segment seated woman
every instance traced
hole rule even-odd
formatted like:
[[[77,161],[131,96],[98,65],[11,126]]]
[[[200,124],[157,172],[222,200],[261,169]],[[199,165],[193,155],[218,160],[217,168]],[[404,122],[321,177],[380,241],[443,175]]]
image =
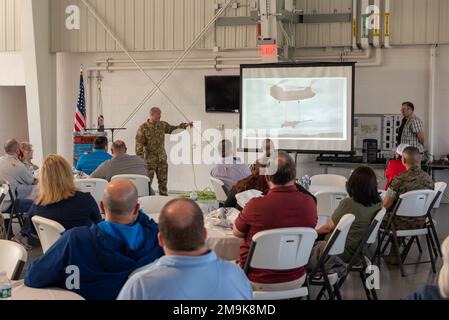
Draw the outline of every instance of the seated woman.
[[[353,214],[355,218],[347,237],[344,253],[337,258],[341,259],[343,263],[349,263],[362,239],[368,230],[371,223],[375,216],[382,207],[382,202],[378,192],[377,178],[374,172],[370,167],[362,166],[354,170],[347,183],[347,190],[349,197],[341,201],[328,223],[317,230],[318,234],[322,235],[326,235],[325,239],[328,240],[342,217],[347,214]],[[309,268],[313,269],[325,247],[326,241],[320,241],[315,244],[310,261]],[[327,261],[325,267],[331,269],[336,265],[338,265],[339,261]]]
[[[31,218],[36,215],[53,220],[61,224],[67,230],[77,227],[94,225],[102,220],[97,203],[90,193],[84,193],[79,191],[75,186],[72,172],[69,165],[64,158],[58,155],[50,155],[44,161],[40,170],[39,177],[39,192],[37,197],[27,214],[27,218],[20,234],[13,239],[28,247],[27,238],[36,234]]]
[[[402,161],[402,154],[405,149],[410,146],[407,144],[402,144],[397,147],[397,149],[395,155],[395,159],[390,160],[386,171],[385,174],[387,180],[387,184],[385,190],[389,190],[388,189],[393,179],[398,175],[408,170],[406,168],[403,164]]]
[[[442,252],[443,256],[443,266],[439,273],[438,286],[428,285],[425,286],[417,292],[415,294],[402,298],[402,300],[445,300],[449,299],[449,236],[443,243],[441,247]]]
[[[21,142],[20,144],[20,148],[21,154],[19,157],[20,160],[31,173],[32,173],[40,168],[36,165],[32,163],[33,155],[33,146],[28,142]]]
[[[243,210],[237,203],[236,195],[242,192],[250,190],[258,190],[265,194],[269,191],[269,187],[265,176],[260,175],[260,169],[262,166],[260,162],[256,162],[251,169],[252,175],[240,181],[229,191],[227,199],[224,204],[224,206],[229,208],[233,207],[239,210]]]

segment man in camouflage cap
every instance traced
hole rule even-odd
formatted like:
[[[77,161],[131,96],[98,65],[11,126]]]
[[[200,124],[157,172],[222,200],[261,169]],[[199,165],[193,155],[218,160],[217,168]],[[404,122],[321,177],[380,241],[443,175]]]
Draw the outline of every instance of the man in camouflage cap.
[[[159,195],[168,196],[167,184],[168,168],[167,155],[165,149],[165,134],[171,134],[178,129],[186,129],[194,125],[191,123],[183,123],[178,126],[170,126],[167,122],[161,121],[161,110],[155,107],[151,109],[148,121],[140,126],[136,138],[136,154],[147,162],[148,170],[148,175],[152,182],[155,174],[156,174],[159,186]]]

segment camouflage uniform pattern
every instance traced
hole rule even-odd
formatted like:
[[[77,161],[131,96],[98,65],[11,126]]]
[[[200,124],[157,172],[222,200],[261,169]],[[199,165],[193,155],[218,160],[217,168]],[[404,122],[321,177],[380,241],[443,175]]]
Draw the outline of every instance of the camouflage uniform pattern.
[[[175,130],[180,129],[180,126],[170,126],[167,122],[161,121],[151,125],[148,121],[139,127],[136,137],[136,154],[143,159],[144,159],[148,167],[148,177],[153,181],[155,174],[158,181],[160,195],[168,195],[167,185],[168,175],[168,168],[167,155],[165,149],[165,135],[173,133]]]
[[[0,239],[6,239],[6,232],[4,224],[4,220],[1,214],[0,216]]]
[[[407,192],[418,190],[434,190],[434,183],[431,177],[419,167],[414,167],[395,177],[392,182],[388,190],[387,195],[393,199],[395,199],[392,208],[394,208],[400,195],[401,195]],[[426,217],[419,218],[399,217],[394,217],[393,222],[396,230],[419,229],[425,225]],[[385,224],[390,219],[392,212],[388,211],[384,219]]]

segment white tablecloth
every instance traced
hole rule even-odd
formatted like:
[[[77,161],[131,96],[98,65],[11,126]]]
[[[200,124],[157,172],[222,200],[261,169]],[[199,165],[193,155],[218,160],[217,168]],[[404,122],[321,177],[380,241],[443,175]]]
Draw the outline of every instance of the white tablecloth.
[[[208,247],[216,252],[217,256],[225,260],[230,260],[230,261],[239,259],[240,247],[243,240],[238,238],[234,236],[231,229],[227,229],[220,227],[207,227],[208,237],[207,242]]]
[[[12,292],[12,300],[85,300],[77,294],[67,290],[55,288],[41,289],[37,289],[26,287],[23,282],[23,280],[13,283]]]
[[[214,250],[219,257],[226,260],[235,260],[239,259],[240,246],[242,242],[242,239],[236,238],[233,234],[231,229],[224,228],[220,227],[207,225],[206,228],[208,233],[207,244],[210,249]],[[149,214],[149,217],[153,219],[156,222],[158,222],[160,214]]]

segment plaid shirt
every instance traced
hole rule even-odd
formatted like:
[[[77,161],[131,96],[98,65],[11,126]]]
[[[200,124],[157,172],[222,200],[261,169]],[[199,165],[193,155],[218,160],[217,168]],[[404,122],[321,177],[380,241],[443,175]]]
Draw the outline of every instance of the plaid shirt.
[[[414,114],[413,116],[409,118],[404,127],[402,135],[401,142],[403,144],[408,144],[419,149],[420,152],[424,152],[424,146],[419,142],[417,134],[423,131],[423,124],[421,120],[417,117]]]

